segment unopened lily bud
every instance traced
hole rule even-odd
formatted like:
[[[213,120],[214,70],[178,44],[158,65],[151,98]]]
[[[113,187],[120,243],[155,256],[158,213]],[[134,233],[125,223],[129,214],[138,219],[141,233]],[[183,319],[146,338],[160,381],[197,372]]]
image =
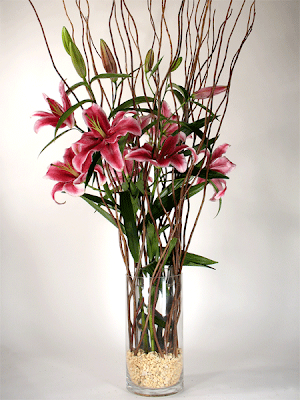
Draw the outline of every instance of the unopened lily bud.
[[[72,41],[71,37],[66,27],[63,27],[62,32],[62,39],[64,47],[67,53],[70,55],[70,52],[69,45]]]
[[[70,42],[69,45],[69,49],[72,62],[79,76],[84,79],[86,76],[86,68],[84,60],[79,50],[76,45],[72,42]]]
[[[145,64],[144,69],[145,67],[145,71],[147,74],[150,70],[151,71],[154,61],[154,53],[153,49],[149,49],[146,55],[145,60]]]
[[[205,87],[193,93],[192,97],[196,99],[205,99],[209,98],[212,94],[213,91],[213,96],[214,96],[221,93],[226,91],[227,90],[227,86],[214,86],[216,87],[210,86],[212,87]]]
[[[107,73],[111,73],[116,74],[117,72],[117,68],[115,60],[108,46],[104,40],[100,38],[100,48],[102,63],[104,68]],[[116,78],[112,78],[111,77],[112,81],[116,81],[118,79]]]

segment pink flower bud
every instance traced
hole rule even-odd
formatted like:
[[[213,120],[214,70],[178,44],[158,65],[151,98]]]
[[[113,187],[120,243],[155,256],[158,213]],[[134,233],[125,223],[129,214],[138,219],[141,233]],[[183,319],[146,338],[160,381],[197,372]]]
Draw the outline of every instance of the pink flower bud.
[[[104,68],[107,73],[112,73],[116,74],[117,72],[117,68],[115,60],[108,46],[104,40],[102,39],[100,39],[100,48],[102,63]]]
[[[226,91],[227,90],[227,86],[214,86],[216,87],[211,86],[209,87],[205,87],[193,93],[192,97],[196,99],[206,99],[210,97],[211,97],[213,91],[213,96],[214,96],[221,93]]]

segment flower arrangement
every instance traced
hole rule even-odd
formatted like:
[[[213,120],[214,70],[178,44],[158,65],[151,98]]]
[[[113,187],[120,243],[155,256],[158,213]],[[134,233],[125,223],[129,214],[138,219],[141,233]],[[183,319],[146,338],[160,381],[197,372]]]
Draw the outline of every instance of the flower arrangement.
[[[113,1],[109,18],[110,38],[100,39],[100,45],[93,41],[89,20],[90,12],[89,0],[85,2],[86,10],[76,1],[82,25],[81,40],[75,40],[76,33],[64,1],[61,0],[71,25],[72,33],[62,27],[62,42],[66,52],[66,62],[71,61],[80,79],[70,86],[55,65],[44,32],[44,36],[53,65],[60,77],[59,90],[62,104],[44,95],[51,112],[38,111],[33,115],[38,118],[34,126],[35,133],[46,125],[54,126],[54,137],[43,150],[68,132],[77,132],[78,138],[72,141],[60,161],[51,164],[45,176],[56,182],[52,191],[52,198],[58,203],[58,191],[80,197],[118,229],[120,249],[126,269],[128,281],[127,301],[128,305],[128,338],[130,355],[137,356],[141,350],[146,354],[155,351],[161,357],[170,353],[179,358],[180,352],[176,330],[180,314],[180,281],[175,280],[175,289],[169,297],[169,314],[163,315],[156,307],[161,289],[160,279],[180,276],[184,265],[211,267],[215,261],[188,251],[209,187],[214,191],[210,200],[219,202],[218,213],[227,188],[228,174],[235,166],[225,155],[230,145],[217,143],[227,107],[233,71],[243,45],[251,32],[255,16],[255,3],[250,3],[245,34],[236,50],[231,53],[231,42],[238,21],[246,8],[244,1],[237,14],[233,16],[232,1],[228,2],[225,16],[218,28],[211,0],[180,1],[174,24],[167,21],[171,4],[165,0],[140,2],[147,10],[151,35],[145,49],[140,43],[138,19],[134,17],[125,0]],[[140,291],[136,297],[135,283],[143,277],[149,277],[148,298]],[[193,196],[200,198],[195,220],[190,225],[189,218]],[[155,22],[154,13],[159,9],[159,19]],[[33,3],[29,0],[43,28]],[[174,41],[170,31],[175,26]],[[82,115],[82,124],[76,122]],[[78,97],[79,90],[85,95]]]

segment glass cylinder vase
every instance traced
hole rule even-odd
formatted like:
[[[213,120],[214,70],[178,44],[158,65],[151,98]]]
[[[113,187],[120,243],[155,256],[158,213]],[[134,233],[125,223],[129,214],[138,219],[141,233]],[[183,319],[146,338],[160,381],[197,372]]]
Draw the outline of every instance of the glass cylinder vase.
[[[170,271],[165,271],[157,277],[148,275],[134,278],[127,276],[127,329],[126,376],[128,390],[139,395],[150,396],[162,396],[176,393],[183,389],[183,359],[182,340],[181,275],[172,275]]]

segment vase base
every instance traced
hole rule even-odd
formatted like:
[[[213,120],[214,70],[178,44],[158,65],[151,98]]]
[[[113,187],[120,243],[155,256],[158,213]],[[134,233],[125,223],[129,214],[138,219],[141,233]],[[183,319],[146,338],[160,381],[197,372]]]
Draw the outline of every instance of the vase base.
[[[168,387],[152,389],[151,388],[141,387],[134,384],[131,380],[127,380],[127,385],[126,383],[127,390],[135,394],[148,397],[153,397],[166,396],[170,395],[175,394],[183,390],[183,379],[180,379],[177,384]]]

